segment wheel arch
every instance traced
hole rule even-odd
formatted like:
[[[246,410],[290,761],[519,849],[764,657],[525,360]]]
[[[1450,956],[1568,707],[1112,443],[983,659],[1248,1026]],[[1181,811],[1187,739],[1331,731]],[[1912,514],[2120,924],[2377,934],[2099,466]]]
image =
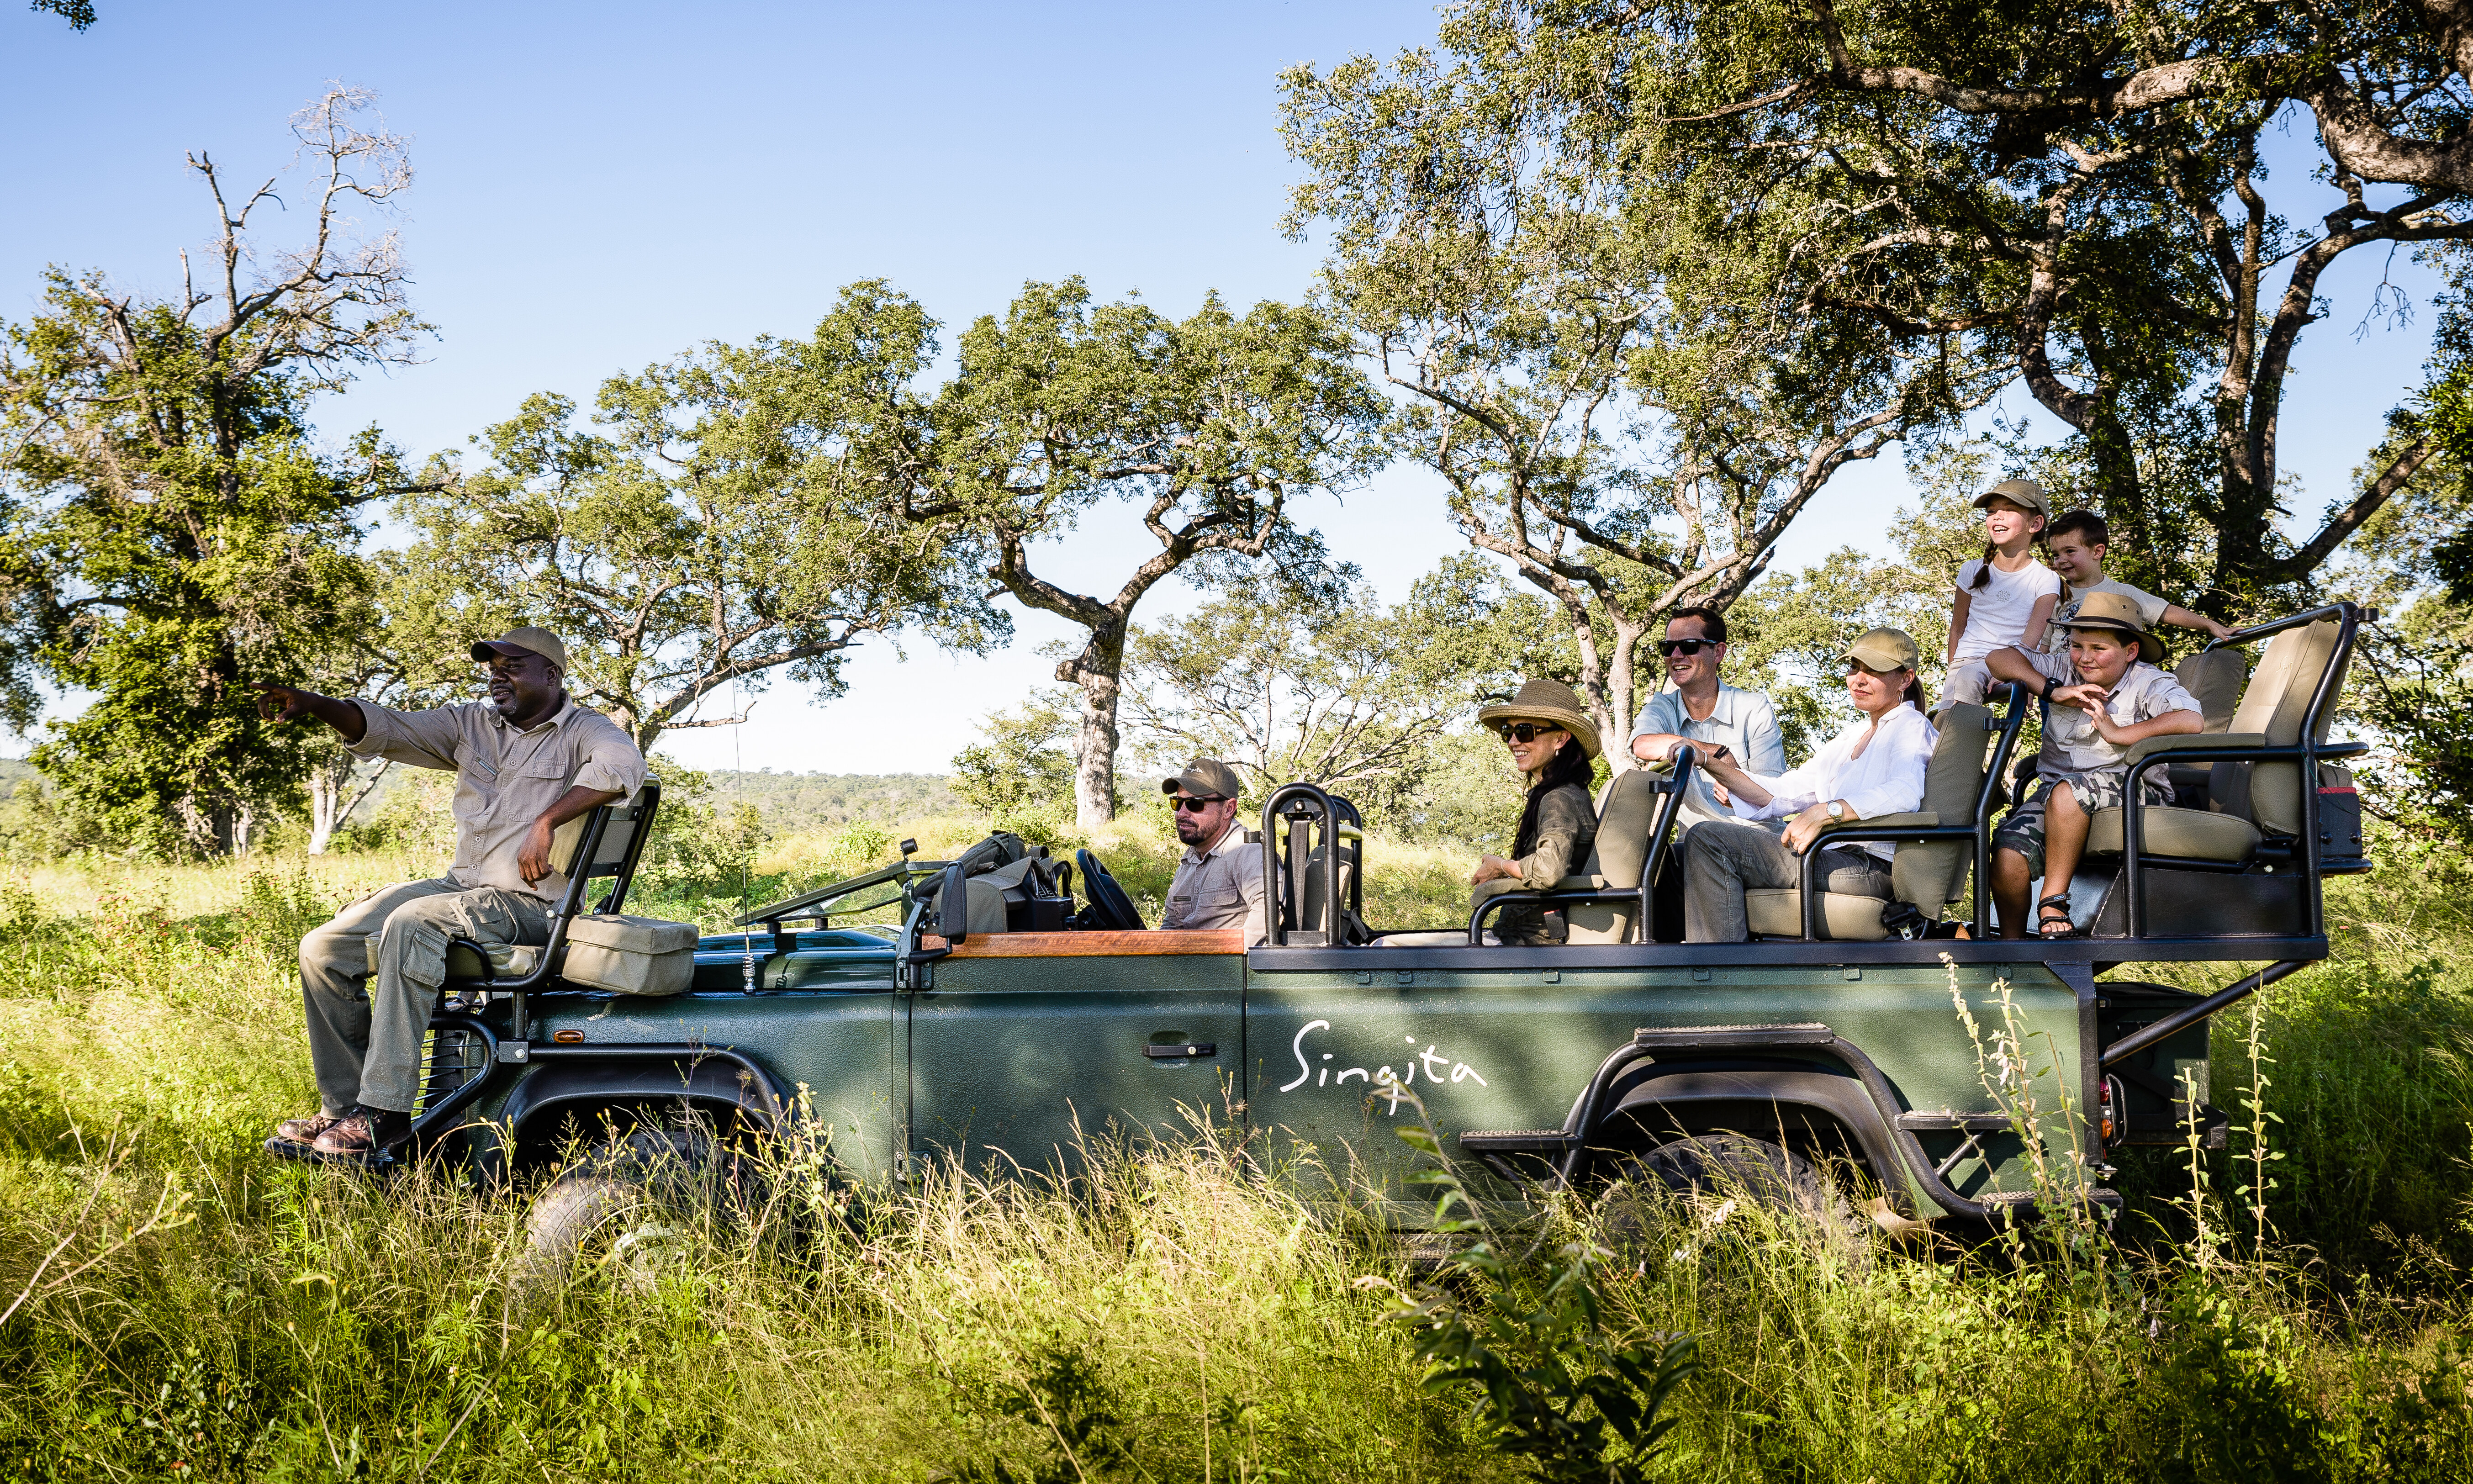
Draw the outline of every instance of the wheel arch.
[[[683,1114],[729,1118],[767,1134],[775,1129],[777,1104],[772,1092],[732,1063],[684,1055],[672,1060],[570,1060],[537,1066],[512,1089],[495,1121],[503,1131],[510,1164],[516,1167],[539,1162],[554,1153],[552,1135],[570,1120],[609,1116],[622,1123],[667,1120]]]
[[[1857,1156],[1901,1215],[1912,1215],[1917,1202],[1896,1139],[1862,1085],[1848,1073],[1815,1066],[1793,1068],[1724,1066],[1659,1062],[1626,1072],[1588,1137],[1591,1147],[1608,1147],[1612,1133],[1671,1137],[1722,1130],[1773,1140],[1783,1133],[1821,1143],[1833,1135]]]

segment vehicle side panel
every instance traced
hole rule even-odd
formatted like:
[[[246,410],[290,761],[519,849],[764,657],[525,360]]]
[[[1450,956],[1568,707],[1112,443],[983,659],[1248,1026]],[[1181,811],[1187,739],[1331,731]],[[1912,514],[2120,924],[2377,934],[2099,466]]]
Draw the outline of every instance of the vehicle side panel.
[[[1243,958],[1229,953],[1159,956],[950,958],[933,962],[931,986],[906,993],[911,1152],[958,1160],[973,1169],[999,1156],[1027,1169],[1078,1170],[1082,1137],[1183,1133],[1199,1113],[1225,1119],[1244,1055]],[[1145,1047],[1208,1047],[1191,1057],[1145,1055]]]
[[[533,1038],[551,1042],[560,1031],[582,1032],[584,1046],[683,1041],[745,1050],[770,1070],[789,1094],[805,1102],[804,1114],[829,1133],[831,1156],[845,1174],[852,1179],[880,1179],[891,1175],[898,1136],[896,997],[891,992],[830,993],[790,991],[775,993],[697,992],[672,997],[637,999],[592,993],[536,996]],[[478,1115],[494,1119],[503,1115],[514,1085],[484,1099]],[[642,1067],[612,1063],[612,1086],[637,1087]],[[590,1062],[571,1060],[556,1064],[563,1081],[572,1084]],[[539,1065],[523,1075],[537,1078],[549,1068]]]
[[[1464,1131],[1561,1128],[1599,1065],[1638,1029],[1822,1023],[1867,1053],[1895,1089],[1902,1111],[1964,1113],[2001,1111],[1983,1085],[1976,1048],[1956,1014],[1949,971],[1938,968],[1848,967],[1543,969],[1506,965],[1504,969],[1254,972],[1248,985],[1249,1044],[1246,1095],[1252,1122],[1271,1132],[1274,1154],[1310,1151],[1336,1174],[1352,1169],[1373,1196],[1415,1201],[1403,1183],[1422,1162],[1394,1131],[1416,1114],[1408,1094],[1424,1100],[1448,1147]],[[2050,1117],[2046,1139],[2070,1137],[2058,1119],[2058,1087],[2080,1102],[2078,994],[2042,965],[1957,970],[1990,1056],[2005,1024],[1992,985],[2006,976],[2015,1031],[2025,1038],[2026,1086]],[[2029,1188],[2032,1179],[2015,1140],[1987,1139],[1989,1160],[1970,1157],[1950,1172],[1958,1193]],[[1936,1163],[1963,1136],[1926,1138]],[[1844,1069],[1815,1053],[1811,1067],[1835,1075]]]

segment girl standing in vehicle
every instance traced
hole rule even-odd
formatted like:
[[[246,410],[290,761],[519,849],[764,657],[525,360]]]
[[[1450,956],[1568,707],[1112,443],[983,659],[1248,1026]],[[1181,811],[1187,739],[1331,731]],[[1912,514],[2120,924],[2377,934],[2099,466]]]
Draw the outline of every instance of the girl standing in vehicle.
[[[1981,704],[1991,681],[1983,657],[2010,646],[2038,649],[2062,587],[2057,574],[2032,557],[2032,543],[2049,519],[2049,501],[2040,484],[2021,477],[2001,483],[1973,502],[1984,515],[1987,539],[1982,558],[1963,563],[1958,571],[1946,657],[1949,666],[1943,701]]]
[[[1577,694],[1562,683],[1543,679],[1525,682],[1511,701],[1480,708],[1478,721],[1498,732],[1528,787],[1509,857],[1484,855],[1471,879],[1477,899],[1491,896],[1488,883],[1507,882],[1494,891],[1547,891],[1585,861],[1594,843],[1597,818],[1589,786],[1601,741]],[[1495,931],[1503,945],[1532,945],[1563,941],[1566,932],[1559,912],[1549,916],[1533,905],[1512,905],[1501,912]]]

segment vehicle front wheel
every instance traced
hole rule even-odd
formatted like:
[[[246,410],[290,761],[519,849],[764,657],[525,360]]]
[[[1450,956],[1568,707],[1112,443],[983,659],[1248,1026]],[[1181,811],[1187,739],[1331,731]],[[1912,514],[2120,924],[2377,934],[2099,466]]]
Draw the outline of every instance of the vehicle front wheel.
[[[526,1243],[510,1275],[510,1298],[526,1307],[553,1299],[589,1273],[600,1270],[621,1291],[648,1294],[666,1273],[683,1265],[715,1215],[745,1200],[748,1178],[741,1159],[707,1133],[639,1129],[570,1166],[540,1191],[526,1217]]]

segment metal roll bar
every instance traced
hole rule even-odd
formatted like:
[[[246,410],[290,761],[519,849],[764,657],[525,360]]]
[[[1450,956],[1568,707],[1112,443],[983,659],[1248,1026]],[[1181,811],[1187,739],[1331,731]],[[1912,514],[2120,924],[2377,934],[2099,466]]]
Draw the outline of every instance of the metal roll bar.
[[[2320,760],[2366,753],[2367,744],[2319,742],[2320,721],[2335,699],[2336,680],[2353,647],[2364,610],[2347,600],[2211,639],[2201,652],[2247,643],[2333,617],[2340,622],[2337,641],[2320,675],[2294,745],[2249,748],[2175,748],[2159,751],[2130,765],[2124,781],[2123,876],[2125,937],[2136,939],[2146,937],[2143,777],[2155,766],[2226,761],[2269,762],[2291,760],[2297,764],[2301,799],[2300,867],[2305,882],[2306,937],[2324,936],[2324,910],[2319,885],[2318,765]],[[2176,864],[2169,856],[2154,863]]]
[[[1263,898],[1266,908],[1266,943],[1272,946],[1286,945],[1288,930],[1279,888],[1280,843],[1276,823],[1280,806],[1291,801],[1310,802],[1319,812],[1315,816],[1300,812],[1293,817],[1300,823],[1313,817],[1322,821],[1319,854],[1326,890],[1323,895],[1323,926],[1313,929],[1296,923],[1301,938],[1309,930],[1320,934],[1313,945],[1334,945],[1339,940],[1340,904],[1338,895],[1337,814],[1331,795],[1311,783],[1289,783],[1274,791],[1264,802],[1261,815],[1262,842]],[[1299,906],[1303,906],[1304,885],[1298,881]]]

